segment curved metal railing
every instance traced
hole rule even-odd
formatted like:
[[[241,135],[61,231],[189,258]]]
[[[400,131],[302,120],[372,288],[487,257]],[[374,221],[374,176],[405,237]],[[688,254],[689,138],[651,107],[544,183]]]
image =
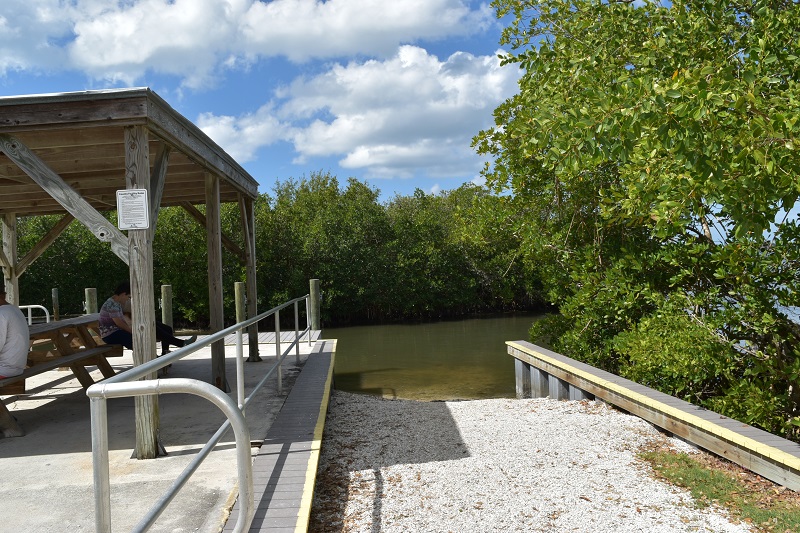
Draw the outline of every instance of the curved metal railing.
[[[35,309],[44,311],[46,320],[46,322],[50,323],[50,316],[49,312],[47,308],[41,305],[23,305],[18,307],[21,309],[27,311],[27,318],[29,326],[33,323],[33,316],[32,311]]]
[[[249,430],[246,423],[245,407],[277,369],[279,390],[281,387],[281,363],[294,347],[298,362],[300,337],[307,333],[309,345],[311,341],[309,315],[309,294],[280,305],[249,319],[201,339],[169,354],[135,367],[89,387],[86,392],[91,401],[91,422],[95,499],[95,531],[106,533],[111,531],[110,519],[111,511],[107,409],[107,399],[114,398],[172,393],[184,393],[198,395],[217,405],[228,418],[167,490],[135,527],[133,531],[148,531],[185,483],[232,426],[235,433],[240,510],[234,532],[248,531],[254,515],[252,471]],[[225,338],[232,333],[236,333],[236,377],[237,399],[235,403],[229,396],[212,385],[198,380],[179,378],[139,380],[180,359]],[[275,316],[276,360],[246,399],[244,396],[244,359],[242,333],[244,329],[271,315]],[[280,310],[294,305],[295,339],[282,352],[280,337]],[[306,301],[306,328],[299,332],[299,319],[298,302]]]

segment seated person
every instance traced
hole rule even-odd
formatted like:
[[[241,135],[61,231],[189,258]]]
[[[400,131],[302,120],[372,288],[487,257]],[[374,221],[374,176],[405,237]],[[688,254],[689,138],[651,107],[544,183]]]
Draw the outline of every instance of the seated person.
[[[156,320],[155,328],[157,340],[161,342],[162,346],[162,351],[160,355],[165,355],[170,353],[169,346],[173,345],[179,348],[192,343],[197,339],[196,334],[185,340],[174,337],[174,329],[158,320]],[[131,324],[131,311],[130,298],[124,306],[124,313],[129,324]]]
[[[99,333],[103,341],[109,344],[119,344],[129,349],[133,349],[132,330],[124,314],[124,305],[130,301],[130,283],[126,281],[119,284],[115,290],[114,294],[103,304],[100,310],[98,324]]]
[[[30,346],[28,324],[24,315],[18,307],[6,301],[5,287],[0,287],[0,379],[15,376],[22,374],[26,366]]]

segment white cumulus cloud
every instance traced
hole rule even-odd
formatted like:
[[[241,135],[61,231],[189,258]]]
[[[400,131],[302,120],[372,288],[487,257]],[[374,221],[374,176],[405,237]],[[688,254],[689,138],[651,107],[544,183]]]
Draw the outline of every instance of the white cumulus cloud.
[[[482,30],[493,23],[493,12],[485,5],[474,11],[463,0],[407,0],[397,1],[375,0],[275,0],[253,3],[245,18],[242,28],[249,52],[261,55],[281,54],[299,62],[312,58],[361,54],[375,56],[391,55],[399,43],[409,43],[421,39],[435,39],[458,35],[468,35]]]
[[[349,56],[380,57],[392,54],[399,44],[475,34],[494,23],[491,10],[485,5],[473,10],[467,0],[407,0],[387,2],[382,0],[196,0],[4,0],[0,21],[0,76],[15,70],[47,71],[60,69],[83,72],[97,80],[135,85],[150,72],[178,76],[186,87],[199,88],[207,86],[228,69],[246,67],[262,58],[283,57],[296,61]]]
[[[515,92],[518,73],[514,68],[501,68],[497,57],[457,53],[442,61],[419,47],[402,46],[392,58],[384,60],[353,61],[345,65],[335,64],[328,71],[311,78],[299,78],[277,92],[274,101],[257,114],[239,118],[203,116],[204,129],[224,147],[233,153],[254,153],[254,143],[265,146],[276,141],[275,132],[294,145],[298,164],[316,157],[338,157],[341,167],[365,170],[369,177],[408,177],[423,169],[428,176],[476,175],[481,162],[470,148],[470,138],[490,123],[493,109],[501,102]],[[257,140],[252,136],[239,140],[229,134],[222,138],[214,131],[225,132],[248,130],[263,133]],[[244,148],[237,147],[238,142],[244,143]]]

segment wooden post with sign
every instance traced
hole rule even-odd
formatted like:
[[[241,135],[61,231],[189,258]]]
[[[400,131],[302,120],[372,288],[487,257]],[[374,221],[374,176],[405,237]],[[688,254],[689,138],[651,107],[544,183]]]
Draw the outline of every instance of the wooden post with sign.
[[[131,307],[133,324],[132,331],[134,364],[138,366],[154,359],[156,353],[155,310],[153,294],[153,257],[152,242],[153,232],[149,225],[149,211],[147,207],[147,192],[150,188],[150,173],[148,131],[144,126],[125,127],[126,163],[126,191],[117,191],[119,229],[128,229],[129,249],[129,268],[132,298]],[[158,439],[159,417],[158,395],[149,395],[135,397],[136,425],[136,445],[135,454],[138,459],[156,458],[163,449]],[[156,379],[155,373],[145,379]]]

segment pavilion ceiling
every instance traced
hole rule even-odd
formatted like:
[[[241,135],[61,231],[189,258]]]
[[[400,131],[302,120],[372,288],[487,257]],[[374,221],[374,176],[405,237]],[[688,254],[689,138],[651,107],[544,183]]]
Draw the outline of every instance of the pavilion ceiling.
[[[207,173],[219,176],[221,202],[236,202],[242,195],[252,198],[257,196],[257,182],[225,152],[193,124],[175,111],[151,90],[145,88],[0,98],[0,136],[6,134],[20,143],[98,211],[102,212],[116,209],[116,191],[126,188],[126,160],[125,127],[143,125],[148,129],[149,159],[152,168],[160,151],[169,147],[169,159],[163,187],[161,207],[185,204],[204,204],[206,200],[205,184]],[[65,208],[54,199],[4,152],[0,142],[0,214],[14,213],[18,216],[65,213]]]

